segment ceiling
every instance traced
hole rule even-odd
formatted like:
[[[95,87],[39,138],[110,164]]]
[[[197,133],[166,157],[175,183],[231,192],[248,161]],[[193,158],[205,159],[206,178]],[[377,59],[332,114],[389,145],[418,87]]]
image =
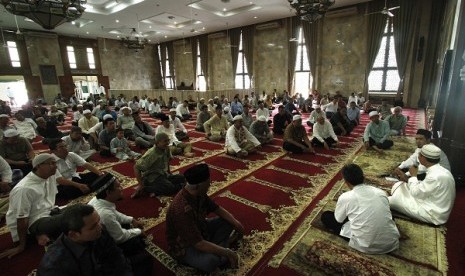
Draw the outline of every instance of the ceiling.
[[[92,38],[101,37],[115,39],[128,36],[132,28],[136,28],[140,32],[152,43],[163,42],[198,35],[202,33],[210,33],[231,28],[259,23],[287,17],[294,15],[287,0],[87,0],[87,7],[82,17],[73,24],[69,22],[63,24],[54,29],[55,33],[86,38]],[[16,30],[15,16],[6,11],[3,5],[0,5],[0,27],[12,30]],[[23,31],[23,29],[47,31],[36,23],[25,21],[25,17],[17,16],[18,27]],[[336,0],[333,9],[371,0]]]

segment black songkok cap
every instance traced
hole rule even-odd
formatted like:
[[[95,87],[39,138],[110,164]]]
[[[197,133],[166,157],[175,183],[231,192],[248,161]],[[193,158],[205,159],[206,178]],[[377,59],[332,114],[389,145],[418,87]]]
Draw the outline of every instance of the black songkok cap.
[[[431,132],[425,129],[418,129],[416,133],[418,135],[422,135],[427,139],[431,139]]]
[[[189,184],[192,185],[196,185],[209,179],[210,175],[209,168],[207,164],[204,163],[193,166],[184,172],[184,176]]]
[[[170,119],[169,118],[167,115],[163,114],[161,114],[160,117],[159,117],[162,122]]]
[[[107,173],[103,175],[98,177],[91,185],[91,189],[97,193],[97,194],[108,188],[116,179],[111,173]]]

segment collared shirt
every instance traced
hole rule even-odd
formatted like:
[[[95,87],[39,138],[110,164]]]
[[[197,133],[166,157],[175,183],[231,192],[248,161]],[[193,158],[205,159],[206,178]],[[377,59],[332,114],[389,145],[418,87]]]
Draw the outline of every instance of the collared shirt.
[[[401,169],[407,169],[411,167],[412,166],[418,166],[418,171],[419,173],[426,172],[426,167],[425,167],[419,163],[418,158],[419,153],[421,152],[421,148],[417,148],[411,156],[400,164],[399,167]],[[440,156],[440,160],[439,164],[443,167],[449,171],[451,170],[450,164],[448,159],[445,153],[441,150]]]
[[[5,159],[0,156],[0,170],[1,182],[11,183],[12,181],[12,170],[10,166],[6,161]]]
[[[173,257],[178,258],[183,257],[185,253],[185,249],[203,240],[209,240],[206,218],[209,213],[214,212],[220,207],[207,196],[196,197],[192,195],[184,188],[175,196],[168,209],[166,217],[166,235],[168,242],[169,252]]]
[[[149,106],[149,113],[151,114],[156,113],[160,113],[162,112],[161,109],[160,105],[158,103],[156,104],[152,102]]]
[[[180,129],[182,132],[187,133],[187,131],[183,124],[181,122],[179,118],[175,117],[175,119],[171,119],[173,118],[170,116],[169,117],[170,124],[174,126],[175,130],[178,129]]]
[[[135,166],[138,170],[142,172],[142,178],[148,182],[152,182],[161,176],[168,176],[169,172],[169,161],[172,157],[169,148],[163,149],[156,148],[156,146],[151,147],[141,158],[137,160]]]
[[[110,131],[106,129],[103,129],[99,134],[99,145],[102,145],[107,147],[110,148],[110,144],[112,139],[116,137],[116,131]]]
[[[18,120],[14,122],[14,126],[17,130],[20,136],[30,140],[34,139],[37,135],[35,129],[37,128],[37,124],[31,119],[30,118],[26,118],[22,121],[18,121]]]
[[[40,218],[49,216],[51,210],[55,204],[55,196],[58,193],[56,179],[62,175],[57,170],[56,174],[46,179],[44,179],[31,172],[24,177],[11,191],[9,197],[9,208],[6,217],[6,221],[11,233],[13,241],[14,242],[19,240],[17,229],[17,219],[24,218],[28,218],[28,227]]]
[[[262,109],[258,108],[260,109],[257,109],[256,114],[256,118],[257,118],[261,116],[265,116],[266,119],[267,117],[267,120],[270,115],[270,113],[268,108],[264,108]]]
[[[84,114],[83,113],[79,111],[75,111],[73,114],[73,121],[77,122],[82,118],[84,118]]]
[[[369,141],[369,138],[371,138],[377,143],[382,143],[388,138],[390,134],[390,130],[388,122],[381,120],[380,119],[378,124],[377,124],[371,121],[371,122],[366,126],[363,138],[364,141]]]
[[[235,114],[242,113],[243,111],[243,107],[241,103],[239,102],[235,102],[234,100],[231,104],[231,113]]]
[[[348,221],[343,226],[339,235],[350,238],[349,246],[361,252],[372,254],[382,254],[390,252],[398,248],[399,244],[399,233],[395,223],[392,218],[388,199],[385,192],[375,187],[363,184],[355,185],[351,191],[343,193],[338,199],[336,206],[334,215],[336,220],[342,224],[347,217]]]
[[[142,231],[138,228],[125,229],[121,226],[124,224],[130,224],[134,218],[117,211],[115,204],[104,199],[98,199],[95,197],[93,197],[88,204],[93,206],[99,215],[102,223],[110,235],[115,241],[118,245],[134,237],[141,235]]]
[[[388,122],[391,129],[400,131],[401,130],[407,125],[407,119],[404,115],[400,114],[399,115],[391,114],[392,115],[388,115],[384,120]]]
[[[132,129],[134,125],[135,122],[132,116],[133,115],[127,115],[129,116],[124,115],[117,117],[117,125],[123,129]]]
[[[24,161],[28,159],[28,153],[32,150],[32,146],[27,139],[26,139],[22,137],[18,137],[18,141],[16,143],[12,144],[7,143],[5,140],[0,141],[0,156],[1,156],[5,159],[9,159],[15,161]]]
[[[317,110],[313,110],[310,114],[309,119],[310,122],[315,124],[318,117],[326,117],[325,113],[323,111],[317,112]]]
[[[85,117],[81,118],[78,122],[78,126],[82,129],[83,133],[89,134],[89,129],[93,127],[100,122],[97,117],[93,116],[92,116],[88,119]]]
[[[160,133],[164,133],[168,135],[170,141],[169,144],[171,145],[175,145],[179,143],[180,143],[175,134],[175,130],[174,126],[170,124],[169,127],[170,128],[167,128],[163,125],[159,125],[156,129],[156,135]]]
[[[243,120],[243,125],[248,129],[249,129],[253,121],[253,118],[249,111],[249,113],[247,114],[244,113],[241,115]]]
[[[69,152],[67,156],[63,159],[53,154],[57,163],[57,170],[60,172],[61,176],[69,180],[70,180],[74,177],[78,177],[79,179],[79,175],[76,170],[78,166],[82,166],[87,163],[86,162],[82,157],[73,152]]]
[[[286,141],[291,140],[291,139],[296,142],[302,142],[304,141],[304,137],[307,136],[307,135],[305,128],[301,125],[295,126],[292,123],[288,125],[285,130],[283,140]]]
[[[225,146],[228,147],[228,146],[232,148],[235,152],[237,152],[241,151],[240,144],[246,141],[252,142],[255,146],[261,145],[260,144],[260,143],[255,136],[254,136],[243,126],[239,129],[237,129],[233,124],[228,130],[226,134]]]
[[[77,141],[72,140],[70,136],[69,135],[62,138],[62,139],[65,143],[67,146],[68,151],[71,152],[81,155],[81,152],[86,152],[90,150],[91,150],[90,144],[84,139],[80,139]]]
[[[203,127],[204,123],[210,119],[211,117],[209,112],[208,111],[206,112],[202,112],[198,113],[196,123],[196,127],[198,128]]]
[[[360,109],[357,107],[353,108],[353,109],[349,107],[347,110],[347,117],[348,117],[350,121],[355,121],[359,122],[360,118]]]
[[[269,134],[270,132],[270,130],[268,124],[265,122],[261,122],[257,120],[250,125],[250,129],[249,130],[251,134],[258,138],[259,137],[263,137]]]
[[[190,114],[190,113],[187,107],[185,107],[183,103],[181,103],[177,105],[176,110],[176,115],[182,117],[184,115]]]
[[[131,267],[121,250],[107,232],[103,229],[101,235],[97,240],[81,244],[73,241],[63,234],[48,248],[38,268],[38,275],[63,276],[100,275],[117,275],[126,276],[133,275]]]
[[[323,125],[319,123],[318,122],[313,125],[313,136],[323,143],[325,139],[330,137],[334,139],[336,141],[338,141],[338,139],[334,132],[333,128],[331,124],[326,118]]]
[[[204,123],[204,128],[206,133],[209,134],[217,134],[224,133],[228,130],[229,125],[225,116],[218,117],[218,115],[214,115],[214,116]]]

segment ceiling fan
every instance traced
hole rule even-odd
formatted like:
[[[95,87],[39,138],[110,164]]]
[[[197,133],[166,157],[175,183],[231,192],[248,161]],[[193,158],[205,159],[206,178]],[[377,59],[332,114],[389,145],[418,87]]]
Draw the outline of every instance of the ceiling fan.
[[[366,14],[364,15],[369,15],[379,13],[386,15],[390,17],[394,17],[394,14],[390,11],[401,8],[400,7],[400,6],[393,7],[389,8],[387,8],[387,0],[385,0],[385,5],[383,9],[379,11]]]

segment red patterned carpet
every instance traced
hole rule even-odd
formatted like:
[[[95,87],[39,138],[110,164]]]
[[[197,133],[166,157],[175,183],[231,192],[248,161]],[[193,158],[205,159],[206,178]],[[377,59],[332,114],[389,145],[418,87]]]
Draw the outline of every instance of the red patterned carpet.
[[[361,147],[361,136],[368,120],[367,115],[362,115],[362,124],[355,129],[351,136],[340,138],[341,143],[337,148],[328,150],[317,149],[317,155],[304,155],[288,154],[282,151],[282,136],[276,136],[272,144],[264,146],[259,152],[244,159],[240,159],[225,155],[222,144],[206,141],[202,133],[196,132],[194,119],[186,124],[196,157],[192,158],[176,157],[171,163],[173,171],[181,173],[196,162],[205,162],[210,165],[212,183],[210,194],[214,200],[228,210],[242,222],[245,228],[245,237],[238,250],[241,258],[240,269],[225,272],[230,275],[255,275],[272,274],[291,275],[297,273],[283,266],[272,268],[268,266],[269,260],[277,253],[315,207],[319,200],[323,198],[340,178],[339,170],[345,163],[352,159]],[[167,246],[165,238],[165,214],[171,198],[152,198],[146,197],[134,200],[128,198],[136,185],[132,162],[119,162],[115,159],[102,158],[96,155],[92,158],[96,166],[116,174],[123,183],[125,199],[117,204],[118,209],[127,214],[144,219],[150,237],[148,250],[154,257],[154,275],[167,275],[192,274],[196,272],[177,264],[167,253]],[[10,260],[0,260],[0,270],[2,275],[27,275],[38,265],[44,249],[36,245],[31,245],[26,252]],[[418,125],[424,125],[424,111],[405,109],[404,114],[410,117],[406,135],[413,135]],[[11,239],[6,228],[2,227],[0,231],[0,250],[11,247]],[[144,119],[154,126],[160,122],[144,115]],[[48,149],[38,142],[33,147],[38,150]],[[455,271],[456,264],[450,263],[450,271]],[[85,203],[90,196],[77,200]],[[63,129],[69,129],[69,122]],[[458,244],[455,250],[461,250]],[[456,228],[454,237],[458,233]]]

